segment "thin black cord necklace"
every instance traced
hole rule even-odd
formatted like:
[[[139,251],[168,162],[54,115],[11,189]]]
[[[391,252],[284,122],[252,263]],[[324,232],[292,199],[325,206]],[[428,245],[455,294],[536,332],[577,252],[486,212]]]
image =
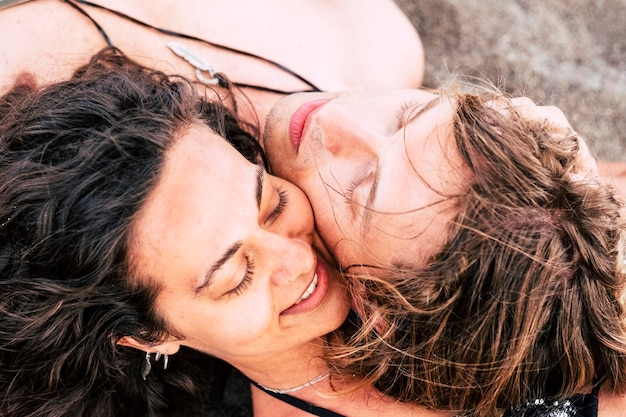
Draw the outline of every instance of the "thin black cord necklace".
[[[231,47],[211,42],[195,36],[177,32],[167,29],[156,27],[120,12],[86,0],[64,0],[86,17],[94,24],[109,46],[114,46],[109,36],[99,24],[83,9],[77,5],[80,4],[104,10],[138,25],[158,32],[167,35],[179,38],[200,42],[213,47],[262,61],[273,66],[308,85],[309,89],[289,91],[268,87],[258,85],[234,82],[232,83],[238,87],[279,94],[289,94],[301,92],[318,92],[323,91],[313,83],[294,71],[277,62],[246,51],[242,51]]]

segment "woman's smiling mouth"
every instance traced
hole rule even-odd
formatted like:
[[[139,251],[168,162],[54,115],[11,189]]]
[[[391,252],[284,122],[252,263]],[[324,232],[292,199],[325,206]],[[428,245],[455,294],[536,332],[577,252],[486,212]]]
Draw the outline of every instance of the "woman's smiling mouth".
[[[313,280],[307,289],[301,297],[296,303],[297,304],[306,299],[314,292],[317,286],[318,282],[318,279],[317,272],[314,276]]]
[[[329,272],[325,264],[318,257],[318,261],[315,273],[312,280],[300,297],[295,303],[280,313],[280,315],[286,315],[304,313],[311,311],[317,308],[323,301],[330,286],[330,277]]]

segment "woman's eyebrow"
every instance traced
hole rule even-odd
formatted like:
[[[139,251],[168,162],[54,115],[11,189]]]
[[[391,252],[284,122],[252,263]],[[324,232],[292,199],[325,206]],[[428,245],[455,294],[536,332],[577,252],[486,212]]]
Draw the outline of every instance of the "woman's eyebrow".
[[[243,241],[237,241],[227,249],[221,257],[212,265],[207,274],[206,273],[201,285],[197,288],[196,293],[204,288],[209,286],[215,273],[230,259],[231,259],[243,244]],[[257,207],[260,209],[261,201],[263,193],[263,188],[265,171],[263,167],[258,167],[256,170],[255,180],[256,184],[255,194]]]
[[[197,293],[204,288],[208,287],[210,285],[215,274],[229,259],[231,259],[243,244],[243,241],[237,241],[227,249],[218,261],[213,264],[209,271],[205,276],[202,283],[196,290]]]

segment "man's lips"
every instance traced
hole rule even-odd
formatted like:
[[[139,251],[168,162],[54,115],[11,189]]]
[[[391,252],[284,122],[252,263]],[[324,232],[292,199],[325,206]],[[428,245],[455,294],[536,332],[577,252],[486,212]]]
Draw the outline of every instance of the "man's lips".
[[[309,115],[318,108],[330,101],[329,99],[316,99],[302,104],[294,113],[291,118],[289,125],[289,138],[297,154],[302,139],[302,135]]]

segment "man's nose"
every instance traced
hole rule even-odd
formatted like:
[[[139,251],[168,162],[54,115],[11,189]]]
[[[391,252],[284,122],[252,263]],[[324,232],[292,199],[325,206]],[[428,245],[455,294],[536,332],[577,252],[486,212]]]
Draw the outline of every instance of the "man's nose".
[[[320,109],[315,116],[319,138],[319,143],[329,152],[336,157],[348,157],[353,158],[362,153],[372,154],[376,152],[377,137],[377,133],[367,121],[360,118],[355,114],[339,106],[335,106],[330,103]]]

